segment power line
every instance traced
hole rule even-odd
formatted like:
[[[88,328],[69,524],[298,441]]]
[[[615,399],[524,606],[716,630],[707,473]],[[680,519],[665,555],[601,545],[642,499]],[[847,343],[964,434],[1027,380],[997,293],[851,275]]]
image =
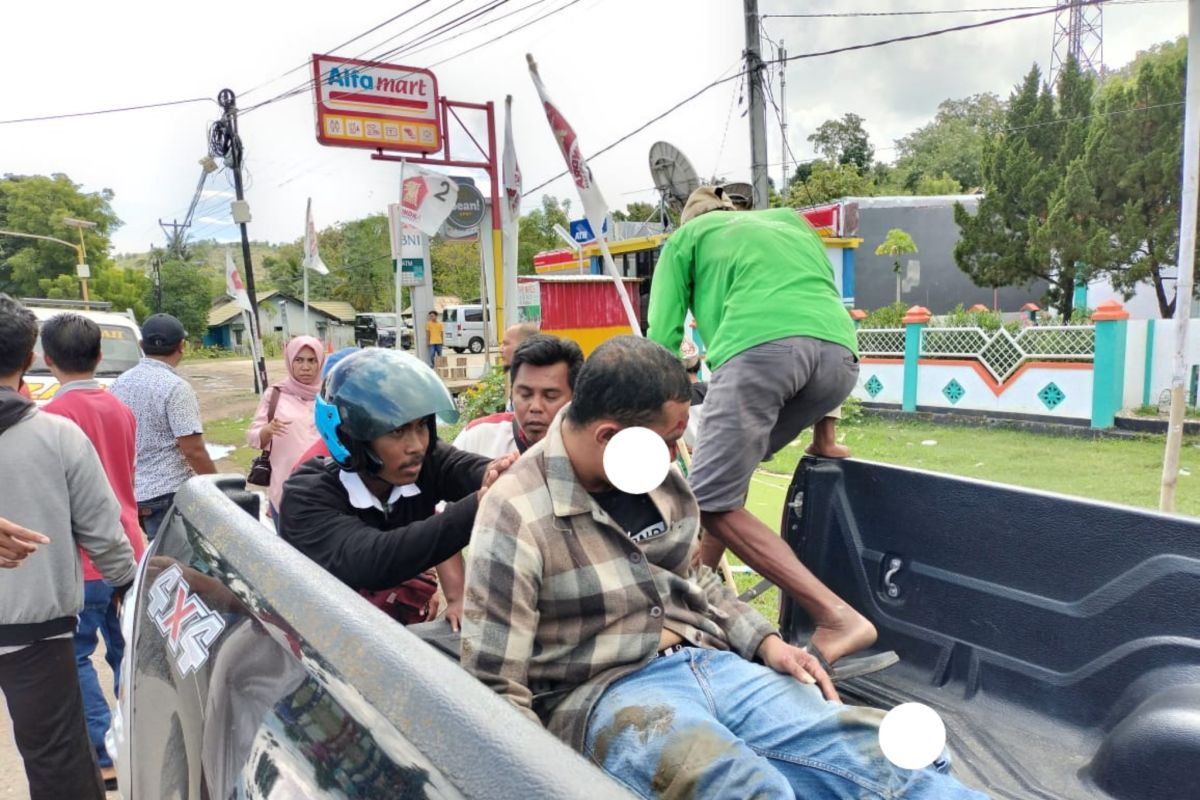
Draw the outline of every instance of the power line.
[[[72,118],[77,118],[168,107],[200,102],[215,102],[214,98],[200,97],[179,100],[81,112],[74,112],[50,115],[0,120],[0,125],[57,120]]]
[[[349,45],[410,13],[420,7],[428,4],[431,0],[422,0],[412,6],[365,31],[338,45],[328,52],[333,52]],[[311,67],[311,61],[306,61],[281,74],[250,89],[243,92],[238,96],[243,97],[291,74],[305,68]]]
[[[848,18],[926,16],[934,16],[960,14],[993,13],[1057,8],[1057,6],[1032,5],[944,9],[917,10],[833,12],[823,12],[784,14],[772,14],[762,15],[760,19],[776,18],[805,19]],[[1182,0],[1102,0],[1103,5],[1137,5],[1182,2]],[[1078,3],[1077,5],[1090,5],[1090,3]]]

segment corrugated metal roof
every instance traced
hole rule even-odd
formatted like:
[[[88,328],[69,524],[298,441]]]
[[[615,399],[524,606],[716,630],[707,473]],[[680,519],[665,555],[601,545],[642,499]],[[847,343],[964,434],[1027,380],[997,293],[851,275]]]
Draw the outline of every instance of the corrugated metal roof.
[[[338,301],[310,301],[310,308],[327,317],[346,323],[353,323],[357,312],[349,303]],[[208,327],[217,327],[229,323],[240,315],[241,309],[231,298],[223,297],[210,310],[208,317]],[[283,295],[277,290],[268,290],[257,295],[259,307],[276,296],[282,296],[298,303],[302,302],[288,295]]]
[[[315,309],[342,322],[353,323],[357,314],[357,312],[353,306],[347,302],[341,301],[310,301],[310,308]]]

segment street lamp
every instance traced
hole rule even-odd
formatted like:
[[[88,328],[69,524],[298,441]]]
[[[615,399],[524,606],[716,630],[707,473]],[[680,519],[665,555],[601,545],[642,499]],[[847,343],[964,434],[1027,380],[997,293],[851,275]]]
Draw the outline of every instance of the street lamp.
[[[90,221],[73,218],[63,218],[62,222],[65,226],[77,229],[79,236],[80,244],[78,249],[79,261],[77,268],[77,274],[81,281],[82,297],[85,303],[89,301],[88,282],[90,275],[90,269],[86,262],[86,249],[83,234],[83,229],[93,229],[97,227],[97,223]]]

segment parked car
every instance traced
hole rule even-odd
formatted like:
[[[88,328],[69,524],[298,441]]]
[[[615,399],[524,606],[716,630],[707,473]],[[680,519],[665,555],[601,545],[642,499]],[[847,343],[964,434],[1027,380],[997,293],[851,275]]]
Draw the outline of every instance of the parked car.
[[[444,324],[444,344],[459,354],[468,350],[472,353],[482,353],[485,347],[485,335],[482,305],[453,305],[444,307],[441,320]]]
[[[36,316],[40,325],[55,315],[68,312],[76,313],[94,320],[101,329],[101,346],[102,358],[96,372],[97,380],[104,386],[111,384],[120,374],[137,364],[142,355],[140,348],[140,331],[132,311],[128,310],[124,313],[112,311],[110,303],[55,300],[28,298],[22,301]],[[35,343],[35,359],[24,378],[32,397],[40,405],[52,399],[61,386],[43,361],[40,336]]]
[[[878,649],[896,649],[901,663],[882,672],[842,682],[838,690],[847,704],[888,709],[906,702],[924,702],[943,718],[957,777],[996,798],[1058,800],[1181,800],[1200,796],[1200,706],[1200,520],[869,462],[804,459],[786,495],[781,533],[799,558],[822,580],[878,626]],[[613,781],[460,669],[438,649],[431,622],[405,629],[276,536],[263,536],[256,499],[235,476],[200,476],[183,485],[122,609],[127,645],[116,724],[119,778],[125,800],[172,798],[362,797],[599,798],[628,796]],[[792,601],[783,600],[781,631],[791,641],[803,641],[809,633],[807,618]]]
[[[396,314],[391,313],[362,313],[355,316],[355,341],[360,347],[373,346],[388,348],[394,347],[397,328]],[[413,337],[411,328],[404,325],[401,329],[401,349],[411,349],[413,345]]]

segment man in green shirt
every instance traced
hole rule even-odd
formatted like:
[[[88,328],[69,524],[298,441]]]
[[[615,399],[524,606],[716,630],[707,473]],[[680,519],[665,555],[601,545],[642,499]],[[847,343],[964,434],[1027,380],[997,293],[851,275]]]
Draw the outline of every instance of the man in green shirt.
[[[655,268],[649,311],[649,337],[675,353],[682,339],[685,316],[690,308],[707,347],[708,363],[713,372],[690,476],[708,541],[703,551],[705,561],[715,566],[727,544],[738,556],[793,597],[812,618],[816,628],[810,645],[828,664],[872,644],[877,636],[873,625],[815,578],[779,536],[745,509],[747,490],[755,467],[795,439],[806,427],[815,426],[812,453],[838,456],[830,414],[850,393],[858,378],[857,342],[853,323],[841,301],[822,242],[813,229],[791,209],[737,212],[717,188],[702,187],[689,198],[680,227],[669,239]]]

